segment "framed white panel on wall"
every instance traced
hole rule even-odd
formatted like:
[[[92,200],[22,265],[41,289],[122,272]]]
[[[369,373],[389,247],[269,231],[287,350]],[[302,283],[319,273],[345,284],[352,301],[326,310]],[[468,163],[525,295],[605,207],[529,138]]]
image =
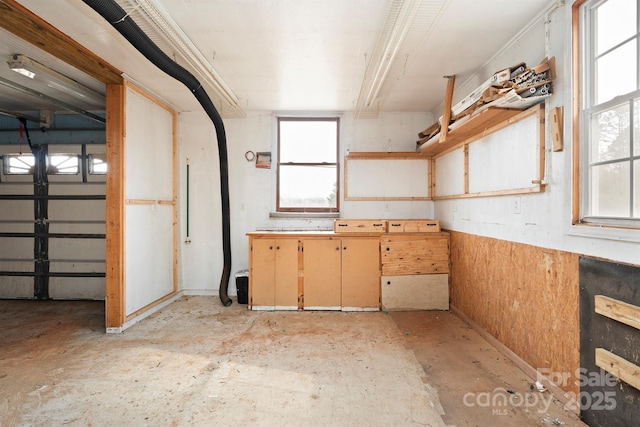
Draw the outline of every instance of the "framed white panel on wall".
[[[345,200],[426,200],[430,199],[429,188],[429,159],[417,153],[363,153],[350,153],[345,159]]]
[[[464,193],[465,187],[465,178],[464,180],[465,166],[464,149],[461,147],[435,159],[435,183],[436,181],[435,192],[435,196],[444,196]]]
[[[508,118],[475,136],[468,138],[435,156],[435,171],[433,178],[435,190],[434,200],[474,197],[485,197],[543,192],[545,188],[544,178],[545,150],[545,113],[544,104],[541,103]]]
[[[469,173],[469,193],[476,193],[507,190],[521,188],[531,187],[533,180],[538,179],[538,166],[539,134],[538,119],[536,115],[531,115],[511,125],[478,140],[468,146],[469,157],[468,161]]]
[[[169,294],[174,291],[174,233],[173,228],[174,206],[169,204],[154,204],[127,204],[125,213],[127,234],[125,251],[127,258],[125,281],[126,309],[126,316],[131,314]]]
[[[125,194],[127,199],[168,200],[173,200],[174,166],[174,114],[162,106],[129,87],[126,92],[126,109],[127,113],[126,128],[126,173],[126,179]]]

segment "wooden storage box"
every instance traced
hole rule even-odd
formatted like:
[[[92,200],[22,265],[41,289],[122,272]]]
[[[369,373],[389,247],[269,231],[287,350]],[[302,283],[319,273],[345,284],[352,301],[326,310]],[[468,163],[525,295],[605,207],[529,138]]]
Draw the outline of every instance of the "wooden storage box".
[[[421,233],[428,232],[441,232],[440,222],[439,220],[425,219],[421,219],[417,220],[388,220],[388,233],[406,233],[417,232]]]
[[[334,220],[334,232],[339,233],[369,233],[373,232],[386,233],[387,229],[387,220],[366,220],[344,219]]]

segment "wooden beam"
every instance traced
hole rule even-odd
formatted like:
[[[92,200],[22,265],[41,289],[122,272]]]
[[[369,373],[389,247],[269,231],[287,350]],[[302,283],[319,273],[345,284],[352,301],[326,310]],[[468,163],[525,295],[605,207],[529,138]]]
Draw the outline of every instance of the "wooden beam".
[[[580,7],[584,4],[586,0],[577,0],[572,6],[572,45],[571,56],[572,92],[571,96],[572,102],[571,116],[572,128],[572,190],[571,197],[572,201],[571,220],[574,225],[578,224],[580,219],[580,160],[581,156],[580,151],[580,124],[581,102],[580,83],[580,30],[579,26],[580,18]]]
[[[596,348],[595,353],[595,365],[612,374],[621,380],[627,383],[640,391],[640,367],[617,355],[602,348]]]
[[[542,193],[545,189],[545,185],[541,184],[538,184],[531,187],[517,188],[518,189],[500,190],[490,191],[461,194],[441,196],[433,196],[431,200],[443,200],[458,199],[467,198],[490,197],[524,194],[538,193]]]
[[[106,150],[108,169],[106,179],[106,328],[121,328],[125,321],[125,231],[124,222],[125,200],[124,196],[125,172],[125,85],[107,85],[106,120]]]
[[[595,312],[602,315],[640,330],[640,307],[615,299],[601,295],[595,295]]]
[[[68,36],[14,0],[0,0],[0,27],[12,33],[18,37],[54,56],[96,79],[106,84],[120,84],[123,80],[120,71]]]
[[[447,85],[445,99],[443,115],[440,133],[440,138],[439,142],[442,143],[446,141],[448,133],[448,128],[451,117],[451,111],[453,95],[454,91],[455,75],[451,76],[445,76],[448,80]]]
[[[469,194],[469,144],[465,144],[463,147],[464,161],[464,169],[463,173],[464,177],[464,191],[463,189],[464,194]]]
[[[385,159],[389,160],[400,159],[426,159],[429,157],[419,152],[349,152],[346,156],[346,160],[365,159]]]

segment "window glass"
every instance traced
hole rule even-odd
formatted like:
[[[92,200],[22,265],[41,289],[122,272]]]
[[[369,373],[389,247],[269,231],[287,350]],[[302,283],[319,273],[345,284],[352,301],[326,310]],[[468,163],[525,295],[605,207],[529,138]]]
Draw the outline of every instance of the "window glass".
[[[596,54],[599,55],[624,41],[635,34],[637,30],[636,25],[636,0],[610,0],[600,5],[596,10],[596,28],[597,32],[596,47]],[[610,24],[615,21],[615,25]]]
[[[35,157],[31,154],[7,154],[3,156],[4,160],[4,173],[8,175],[10,174],[21,175],[32,174],[35,163]]]
[[[338,152],[339,120],[334,118],[278,118],[278,172],[277,210],[285,212],[337,212],[339,207],[338,168],[337,156]]]
[[[592,132],[593,138],[591,159],[591,163],[618,159],[629,156],[630,152],[630,133],[629,110],[628,103],[624,105],[596,114],[592,122],[594,128]]]
[[[636,68],[628,65],[637,63],[637,52],[636,41],[633,40],[603,56],[598,59],[596,65],[597,68],[596,105],[610,100],[617,96],[629,93],[637,89],[637,83]]]
[[[336,163],[336,158],[337,154],[336,147],[337,125],[336,121],[306,121],[281,121],[280,136],[280,162],[284,163],[291,162],[299,163],[304,162],[314,162],[319,163],[323,162],[332,163]]]
[[[106,155],[104,154],[91,154],[88,156],[89,168],[89,173],[92,175],[102,175],[106,174],[107,170]]]
[[[630,216],[630,200],[629,196],[630,178],[630,168],[628,162],[618,162],[620,163],[606,164],[591,167],[591,187],[590,192],[592,196],[591,210],[593,216],[625,218]]]
[[[54,175],[59,174],[79,174],[79,160],[77,155],[73,154],[50,154],[49,159],[48,174]]]
[[[336,166],[314,167],[282,165],[280,173],[280,202],[281,206],[286,207],[305,208],[303,207],[326,208],[336,207]]]

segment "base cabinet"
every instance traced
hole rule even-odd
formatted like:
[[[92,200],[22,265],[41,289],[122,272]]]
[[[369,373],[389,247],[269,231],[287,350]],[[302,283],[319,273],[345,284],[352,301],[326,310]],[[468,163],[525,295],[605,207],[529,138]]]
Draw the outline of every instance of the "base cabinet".
[[[283,239],[250,239],[250,269],[249,292],[249,308],[256,310],[298,310],[298,252],[299,244],[298,239]]]
[[[376,311],[380,309],[380,281],[379,238],[375,238],[312,239],[302,240],[303,252],[303,309],[308,310]]]
[[[445,233],[434,233],[429,235],[387,235],[381,239],[381,253],[382,273],[381,284],[382,306],[384,310],[449,310],[449,235]]]
[[[249,308],[256,310],[327,310],[360,311],[396,310],[445,310],[449,308],[449,237],[448,233],[425,233],[350,235],[346,233],[318,233],[257,232],[249,233],[250,261],[249,290]]]

